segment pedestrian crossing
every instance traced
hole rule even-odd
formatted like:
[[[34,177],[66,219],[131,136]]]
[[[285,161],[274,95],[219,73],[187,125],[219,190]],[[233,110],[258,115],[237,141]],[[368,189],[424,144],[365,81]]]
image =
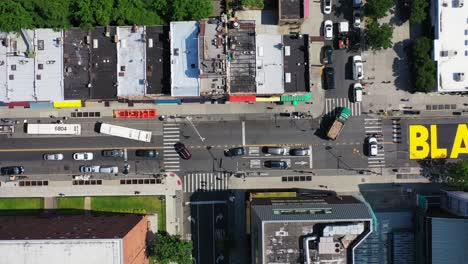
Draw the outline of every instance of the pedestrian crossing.
[[[184,176],[184,181],[183,188],[184,192],[208,191],[220,191],[228,189],[228,180],[231,173],[225,173],[220,172],[216,173],[190,173]]]
[[[384,140],[382,126],[382,119],[378,118],[365,118],[364,121],[364,125],[366,136],[366,138],[373,137],[377,138],[378,144],[378,154],[375,156],[368,156],[368,167],[372,168],[379,167],[385,167],[385,157]]]
[[[165,171],[176,172],[180,171],[180,159],[179,154],[175,152],[174,145],[175,143],[179,142],[180,138],[180,129],[179,124],[175,123],[164,123],[163,126],[163,166]]]
[[[396,143],[401,143],[402,138],[401,137],[401,127],[400,120],[398,119],[393,119],[392,122],[392,130],[393,142]]]
[[[349,101],[348,98],[326,98],[325,104],[326,112],[326,113],[330,113],[336,110],[336,108],[346,107],[350,109],[351,111],[351,116],[357,116],[361,115],[361,102],[354,103]]]

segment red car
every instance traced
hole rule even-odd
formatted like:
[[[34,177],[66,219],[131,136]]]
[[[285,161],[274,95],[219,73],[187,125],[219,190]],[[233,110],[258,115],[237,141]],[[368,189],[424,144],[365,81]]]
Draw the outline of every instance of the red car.
[[[184,144],[180,142],[179,142],[174,145],[175,150],[179,155],[182,159],[188,160],[192,158],[191,154]]]

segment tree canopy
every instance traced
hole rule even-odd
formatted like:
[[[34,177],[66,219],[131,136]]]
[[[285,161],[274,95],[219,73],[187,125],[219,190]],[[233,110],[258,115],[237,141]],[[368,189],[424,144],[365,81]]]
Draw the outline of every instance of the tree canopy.
[[[367,16],[375,18],[381,18],[386,16],[389,9],[395,5],[395,1],[393,0],[369,0],[366,5],[365,9],[367,14]]]
[[[429,6],[429,1],[425,0],[412,0],[411,3],[410,22],[413,24],[420,24],[428,18],[427,10]]]
[[[0,2],[0,29],[7,32],[18,31],[22,28],[32,28],[33,24],[32,17],[28,13],[24,7],[17,3],[12,0],[4,0]]]
[[[170,235],[166,232],[162,232],[158,232],[154,246],[154,258],[158,264],[167,264],[171,263],[186,264],[192,264],[192,255],[191,257],[192,249],[192,243],[189,241],[181,240],[180,236],[176,235]]]
[[[373,20],[369,25],[368,23],[367,32],[368,43],[371,48],[375,50],[386,49],[387,49],[393,46],[392,45],[393,27],[390,25],[385,23],[385,24],[380,25],[377,21]]]
[[[449,171],[448,184],[457,188],[463,191],[464,189],[464,191],[468,190],[468,158],[464,159],[454,163],[450,164],[448,169]]]
[[[436,74],[436,67],[435,63],[431,57],[432,42],[429,38],[425,37],[418,37],[414,42],[412,46],[413,67],[414,83],[416,91],[425,92],[429,92],[433,90],[437,85]]]

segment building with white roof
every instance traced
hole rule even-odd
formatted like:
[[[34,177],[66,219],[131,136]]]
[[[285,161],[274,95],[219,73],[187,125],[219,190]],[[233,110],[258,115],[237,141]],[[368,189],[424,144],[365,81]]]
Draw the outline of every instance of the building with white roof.
[[[200,96],[200,89],[199,78],[200,72],[198,66],[198,44],[199,22],[195,21],[183,21],[179,22],[170,22],[170,39],[171,73],[171,96],[181,97],[188,96]]]
[[[256,57],[256,84],[257,94],[280,94],[284,93],[284,81],[283,58],[283,52],[282,35],[271,35],[259,34],[256,38],[256,50],[257,48]]]
[[[434,52],[434,59],[437,63],[437,88],[438,92],[468,92],[468,4],[464,6],[464,0],[433,0],[433,22],[435,29]]]

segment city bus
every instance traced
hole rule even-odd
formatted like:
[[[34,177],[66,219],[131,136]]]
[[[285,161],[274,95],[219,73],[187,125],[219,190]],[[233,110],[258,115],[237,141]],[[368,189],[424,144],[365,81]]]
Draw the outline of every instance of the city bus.
[[[80,135],[81,133],[81,125],[79,124],[27,124],[27,134],[38,135]]]
[[[131,139],[140,141],[149,142],[151,141],[152,132],[151,132],[135,129],[119,126],[109,124],[105,123],[101,123],[103,124],[100,124],[99,132],[103,134]]]

